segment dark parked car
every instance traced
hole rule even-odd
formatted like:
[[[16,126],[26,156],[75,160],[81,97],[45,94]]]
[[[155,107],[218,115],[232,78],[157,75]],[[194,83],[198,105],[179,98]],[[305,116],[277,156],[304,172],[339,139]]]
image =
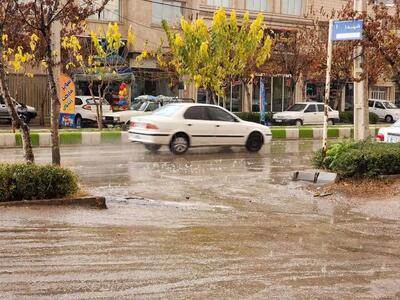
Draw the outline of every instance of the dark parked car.
[[[18,114],[26,123],[28,123],[37,116],[36,108],[19,103],[13,99],[14,104]],[[4,121],[11,122],[11,117],[9,113],[4,100],[2,96],[0,94],[0,121]]]

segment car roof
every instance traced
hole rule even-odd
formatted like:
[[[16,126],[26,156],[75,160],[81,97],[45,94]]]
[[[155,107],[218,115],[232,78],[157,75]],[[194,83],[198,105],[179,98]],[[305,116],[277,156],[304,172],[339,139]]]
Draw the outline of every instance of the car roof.
[[[374,99],[369,99],[369,101],[374,101],[387,102],[391,102],[388,100]]]
[[[308,101],[306,102],[297,102],[294,104],[324,104],[324,102],[318,102],[312,101]]]

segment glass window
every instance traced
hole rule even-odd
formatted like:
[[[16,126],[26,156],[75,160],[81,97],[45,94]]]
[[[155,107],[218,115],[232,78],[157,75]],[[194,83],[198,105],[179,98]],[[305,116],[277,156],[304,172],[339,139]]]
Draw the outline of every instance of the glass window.
[[[396,109],[398,108],[394,103],[388,102],[383,102],[384,106],[388,109]]]
[[[306,105],[307,104],[296,104],[292,105],[291,107],[289,107],[287,111],[303,111],[305,109]]]
[[[93,20],[112,21],[120,21],[120,0],[110,0],[106,5],[103,10],[96,14],[88,18]]]
[[[149,104],[145,110],[146,111],[148,112],[153,111],[159,108],[159,104],[154,102],[153,102],[149,103]]]
[[[305,111],[307,113],[311,113],[316,112],[316,105],[314,104],[310,104]]]
[[[81,99],[79,98],[75,98],[75,105],[83,105],[83,103]]]
[[[374,104],[374,102],[372,101],[368,101],[368,106],[372,108],[373,108]]]
[[[182,9],[182,4],[181,2],[173,1],[169,1],[159,0],[157,1],[152,3],[152,20],[153,24],[161,24],[162,20],[164,20],[168,22],[169,23],[173,23],[178,22],[181,18],[183,14]]]
[[[383,4],[389,6],[393,6],[394,4],[394,0],[374,0],[374,4]]]
[[[300,15],[302,14],[303,6],[302,0],[282,0],[281,4],[282,6],[282,12],[283,14],[296,15]]]
[[[269,0],[246,0],[246,9],[252,11],[269,11]]]
[[[207,0],[207,4],[210,6],[221,7],[231,7],[231,1],[229,0]]]
[[[282,111],[283,103],[283,92],[284,94],[283,87],[284,89],[283,82],[283,77],[273,77],[272,92],[272,111],[274,112],[278,112]]]
[[[317,107],[318,107],[318,111],[320,112],[324,112],[324,104],[318,104]]]
[[[167,105],[162,107],[154,111],[153,115],[163,116],[167,117],[171,117],[175,115],[181,108],[181,106],[177,105],[169,104]]]
[[[236,118],[232,116],[232,115],[221,109],[217,107],[207,107],[207,109],[209,113],[210,119],[215,121],[234,122],[236,121]]]
[[[375,102],[375,108],[381,109],[385,109],[382,103],[380,102]]]
[[[375,87],[371,87],[370,92],[369,98],[371,99],[380,100],[387,100],[388,89],[387,87],[373,86]]]
[[[189,107],[185,113],[184,116],[185,119],[198,120],[206,120],[210,119],[208,117],[207,111],[205,106],[192,106],[194,107]]]

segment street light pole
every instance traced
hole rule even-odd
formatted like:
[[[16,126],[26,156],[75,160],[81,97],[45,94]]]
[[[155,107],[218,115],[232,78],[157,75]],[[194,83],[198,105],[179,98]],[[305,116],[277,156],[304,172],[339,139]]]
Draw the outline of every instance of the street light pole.
[[[354,81],[354,139],[357,141],[366,139],[370,136],[369,127],[368,96],[368,79],[366,75],[366,79],[361,81]],[[360,45],[355,47],[354,52],[354,79],[360,78],[363,72],[364,72],[363,65],[364,56],[363,51],[363,47]],[[367,11],[367,5],[364,0],[354,0],[354,10],[358,12]]]

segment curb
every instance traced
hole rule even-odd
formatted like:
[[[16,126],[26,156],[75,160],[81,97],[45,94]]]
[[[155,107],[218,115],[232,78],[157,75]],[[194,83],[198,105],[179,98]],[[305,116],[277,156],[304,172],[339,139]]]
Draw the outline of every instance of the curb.
[[[60,145],[89,145],[114,144],[124,144],[129,143],[128,136],[128,132],[118,131],[106,131],[102,132],[59,132]],[[22,146],[22,138],[20,133],[0,133],[0,148],[13,148]],[[33,132],[31,135],[32,145],[39,147],[51,147],[51,134],[47,132]]]
[[[290,140],[307,139],[322,139],[323,133],[323,128],[305,128],[302,127],[298,128],[271,128],[273,139],[286,139]],[[349,127],[340,127],[338,128],[332,127],[328,129],[328,138],[336,139],[337,138],[351,138],[354,136],[354,132],[353,128]],[[377,134],[380,128],[376,127],[370,129],[371,135],[373,137]]]
[[[33,206],[75,206],[95,208],[102,209],[107,209],[105,197],[80,197],[82,198],[60,199],[33,200],[14,201],[8,202],[0,202],[0,207],[10,207]]]
[[[101,132],[60,132],[59,136],[61,145],[92,145],[92,146],[104,144],[125,144],[129,143],[128,136],[128,132],[124,131],[105,131]],[[322,139],[323,128],[299,127],[301,128],[271,128],[271,130],[273,139],[286,139],[290,140],[307,139]],[[0,133],[0,148],[13,148],[22,146],[22,139],[20,133]],[[31,135],[33,146],[44,147],[51,147],[51,134],[47,132],[33,132]],[[332,127],[328,129],[328,138],[349,138],[353,137],[354,130],[350,127],[342,127],[336,128]],[[371,128],[371,136],[375,136],[378,132],[380,128],[376,127],[377,128]]]

